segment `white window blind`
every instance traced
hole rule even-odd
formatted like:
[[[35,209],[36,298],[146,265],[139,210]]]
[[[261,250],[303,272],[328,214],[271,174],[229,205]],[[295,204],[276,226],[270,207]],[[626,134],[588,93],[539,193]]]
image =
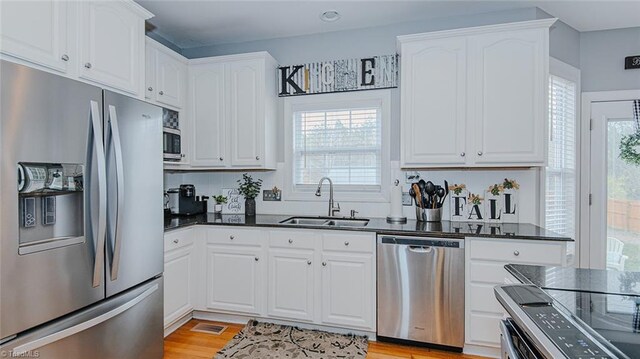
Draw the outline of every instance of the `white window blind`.
[[[304,111],[294,112],[293,176],[295,186],[316,185],[322,177],[326,176],[331,178],[335,185],[350,186],[356,186],[361,190],[379,190],[382,182],[381,167],[382,138],[381,131],[381,108],[350,108],[315,111]]]
[[[548,154],[548,165],[545,172],[546,176],[545,227],[558,233],[572,237],[575,237],[576,215],[576,115],[577,102],[576,83],[558,76],[551,75],[549,79],[549,131]]]

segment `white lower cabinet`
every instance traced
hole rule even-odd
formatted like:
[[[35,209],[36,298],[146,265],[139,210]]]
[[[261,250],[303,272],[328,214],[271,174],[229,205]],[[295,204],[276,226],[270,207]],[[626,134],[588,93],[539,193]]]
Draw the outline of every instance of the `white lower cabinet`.
[[[194,274],[194,253],[193,230],[189,227],[188,229],[172,231],[165,234],[164,273],[164,327],[168,326],[193,310]]]
[[[558,266],[567,266],[567,247],[566,242],[560,242],[536,240],[516,240],[484,238],[467,238],[465,243],[466,249],[465,298],[465,352],[468,346],[484,348],[490,351],[497,351],[500,347],[500,335],[499,324],[506,314],[504,310],[495,297],[494,286],[519,282],[504,269],[505,264],[524,264]]]
[[[314,277],[314,266],[318,266],[314,259],[314,250],[296,249],[292,250],[284,249],[270,249],[268,259],[269,268],[268,273],[268,316],[307,321],[313,321],[314,317],[315,284]]]

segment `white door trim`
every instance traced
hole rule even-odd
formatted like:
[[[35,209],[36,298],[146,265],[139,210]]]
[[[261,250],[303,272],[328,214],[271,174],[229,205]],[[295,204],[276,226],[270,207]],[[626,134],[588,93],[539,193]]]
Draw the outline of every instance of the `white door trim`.
[[[590,125],[591,117],[591,109],[592,103],[608,101],[626,101],[640,98],[640,89],[633,90],[608,91],[592,92],[583,92],[581,103],[580,144],[580,172],[579,187],[580,189],[578,201],[580,205],[579,210],[579,218],[584,220],[579,220],[579,234],[576,244],[576,251],[579,260],[577,266],[583,268],[589,268],[591,263],[590,258],[590,215],[589,194],[591,193],[590,170],[591,154],[591,129]]]

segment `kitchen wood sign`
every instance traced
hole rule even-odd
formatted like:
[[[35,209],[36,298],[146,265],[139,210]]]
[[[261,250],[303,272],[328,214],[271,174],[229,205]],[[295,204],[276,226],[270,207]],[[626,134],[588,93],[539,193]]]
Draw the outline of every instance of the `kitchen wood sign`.
[[[365,58],[319,62],[279,67],[279,78],[278,93],[280,97],[340,92],[393,88],[398,87],[398,55],[382,55]]]

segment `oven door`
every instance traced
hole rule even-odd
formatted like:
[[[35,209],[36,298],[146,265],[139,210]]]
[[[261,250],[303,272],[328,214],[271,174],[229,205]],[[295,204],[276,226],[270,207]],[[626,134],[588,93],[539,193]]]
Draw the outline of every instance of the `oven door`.
[[[163,144],[164,160],[174,161],[178,161],[182,158],[181,149],[181,139],[180,130],[165,127],[163,130]]]
[[[544,357],[538,352],[517,327],[514,321],[510,319],[505,319],[500,322],[501,340],[501,359],[543,359]]]

